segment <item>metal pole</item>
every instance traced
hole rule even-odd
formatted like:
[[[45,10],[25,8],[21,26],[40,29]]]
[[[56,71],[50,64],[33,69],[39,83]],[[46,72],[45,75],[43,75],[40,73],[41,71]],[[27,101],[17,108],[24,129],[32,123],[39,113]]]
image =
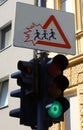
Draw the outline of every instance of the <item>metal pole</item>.
[[[40,92],[41,91],[41,86],[37,86],[37,88],[36,89],[38,89],[38,93],[40,93],[39,99],[40,98],[38,102],[38,106],[37,106],[37,130],[48,130],[48,128],[45,128],[45,125],[44,126],[43,103],[42,103],[42,99],[41,96],[42,96],[42,93]],[[42,7],[46,7],[46,0],[38,0],[38,4],[37,5]],[[34,57],[37,64],[37,52],[39,52],[37,50],[34,50],[34,53],[35,54]],[[40,53],[40,57],[42,57]],[[36,70],[38,72],[38,70]],[[39,87],[40,87],[40,90]],[[37,77],[37,78],[39,78]],[[41,52],[40,52],[41,53]]]
[[[37,125],[37,130],[44,130],[43,119],[43,108],[41,107],[43,107],[41,102],[42,101],[38,102],[38,111],[37,109],[38,113],[36,114],[38,114],[37,118],[38,116],[38,119],[37,122],[38,120]]]
[[[40,95],[41,93],[40,97],[40,101],[41,100],[38,104],[38,111],[37,109],[38,113],[37,112],[38,116],[38,121],[37,119],[38,123],[37,125],[38,129],[36,130],[47,130],[45,127],[44,120],[43,107],[42,97],[41,96],[43,96],[41,88],[43,86],[39,86],[40,88],[40,92],[41,90]],[[46,0],[39,0],[38,6],[45,7],[46,7]],[[41,53],[40,56],[43,61]],[[43,83],[42,85],[44,85]]]
[[[37,130],[48,130],[46,129],[44,123],[45,125],[44,120],[44,116],[43,111],[44,113],[43,109],[44,105],[43,107],[43,90],[42,86],[46,86],[43,84],[45,83],[40,80],[40,84],[38,80],[39,76],[40,76],[41,77],[43,77],[41,72],[40,75],[39,75],[38,64],[38,52],[36,49],[34,53],[35,63],[35,91],[37,95],[38,93],[38,98],[37,111]],[[40,62],[44,62],[46,61],[42,59],[46,59],[45,58],[44,52],[40,52],[40,60],[41,58]],[[44,67],[41,67],[42,71],[39,72],[45,71],[43,69],[43,68]]]
[[[37,130],[48,130],[48,128],[45,121],[45,116],[44,118],[45,114],[44,111],[45,113],[44,108],[44,97],[45,83],[45,66],[47,58],[47,53],[45,52],[41,52],[40,55],[40,61],[41,65],[40,76],[41,79],[40,80],[39,93],[39,99],[38,106],[37,115],[38,113],[37,120]]]
[[[42,7],[46,7],[46,0],[40,0],[40,6]]]
[[[39,87],[39,98],[37,110],[37,130],[46,130],[44,129],[44,125],[43,118],[44,118],[43,115],[43,108],[42,95],[42,90],[43,82],[41,82],[41,78],[40,80]],[[41,69],[40,74],[40,79],[42,76],[41,71],[42,71],[42,67]],[[40,54],[41,61],[39,62],[42,62],[42,55]]]

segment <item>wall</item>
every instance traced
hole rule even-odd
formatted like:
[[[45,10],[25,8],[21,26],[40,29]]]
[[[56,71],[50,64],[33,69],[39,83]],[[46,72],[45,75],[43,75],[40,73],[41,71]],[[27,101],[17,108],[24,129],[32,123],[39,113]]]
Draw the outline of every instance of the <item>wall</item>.
[[[5,27],[10,21],[12,24],[12,35],[11,44],[9,48],[7,48],[1,52],[0,53],[0,82],[8,78],[9,78],[8,95],[8,107],[4,108],[5,109],[0,109],[0,122],[1,120],[0,126],[0,130],[5,130],[5,129],[9,130],[13,129],[11,130],[16,130],[20,129],[21,130],[26,129],[30,130],[30,128],[26,126],[23,126],[19,125],[19,119],[13,118],[9,117],[9,111],[12,109],[20,107],[20,106],[19,102],[20,103],[19,99],[14,99],[10,97],[10,94],[11,90],[17,89],[19,88],[16,84],[16,79],[15,81],[11,79],[11,73],[15,72],[16,70],[17,72],[17,62],[20,60],[26,60],[26,61],[30,60],[33,56],[33,50],[29,49],[26,48],[26,49],[23,48],[13,47],[13,37],[14,23],[15,15],[15,11],[16,1],[18,0],[10,0],[6,1],[1,7],[0,5],[0,28]],[[34,0],[24,0],[24,2],[27,2],[29,4],[34,4]],[[23,0],[20,1],[23,2]]]

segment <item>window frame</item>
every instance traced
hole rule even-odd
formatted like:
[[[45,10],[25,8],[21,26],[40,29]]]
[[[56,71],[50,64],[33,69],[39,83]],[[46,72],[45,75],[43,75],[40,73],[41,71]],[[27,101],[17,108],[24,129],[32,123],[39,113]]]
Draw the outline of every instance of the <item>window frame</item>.
[[[64,126],[64,130],[66,130],[66,128],[68,128],[68,125],[66,124],[67,122],[68,121],[68,124],[69,124],[70,128],[73,128],[71,123],[71,115],[72,115],[71,112],[74,112],[75,113],[75,111],[72,111],[72,107],[71,104],[73,105],[73,103],[71,103],[73,99],[74,101],[76,101],[76,106],[77,106],[77,109],[74,109],[77,110],[77,112],[76,113],[78,113],[78,97],[77,97],[77,92],[74,91],[74,92],[72,92],[66,95],[65,95],[66,97],[69,101],[70,102],[70,108],[65,112],[65,114],[64,114],[64,122],[65,122],[65,124],[64,124],[65,126]],[[79,117],[78,114],[76,114],[76,118],[75,119],[78,119],[76,120],[77,122],[76,123],[78,123],[79,119],[78,117]],[[68,118],[69,120],[67,120],[67,117],[66,116],[68,116]],[[77,125],[79,127],[79,125]],[[75,124],[74,124],[75,127]],[[77,100],[77,101],[76,100]],[[78,120],[78,121],[77,121]]]
[[[73,13],[73,7],[72,3],[73,4],[72,2],[71,4],[72,0],[71,2],[68,0],[61,0],[61,10],[66,12]],[[68,11],[66,7],[66,6],[70,5],[68,4],[72,5],[72,6],[69,6],[72,8],[69,9],[68,7]],[[63,3],[64,5],[65,8],[63,8]]]
[[[9,79],[5,80],[0,82],[0,109],[2,109],[8,107],[8,89],[9,83]],[[7,83],[7,86],[4,85],[4,83]],[[4,94],[5,96],[1,96]],[[5,94],[4,93],[5,90]],[[5,88],[6,87],[8,88]]]
[[[1,0],[0,2],[0,6],[4,4],[7,0]]]
[[[10,43],[6,46],[5,42],[6,34],[8,31],[11,31],[11,23],[6,26],[2,28],[1,27],[0,33],[1,37],[0,38],[0,51],[1,51],[7,48],[11,45]]]

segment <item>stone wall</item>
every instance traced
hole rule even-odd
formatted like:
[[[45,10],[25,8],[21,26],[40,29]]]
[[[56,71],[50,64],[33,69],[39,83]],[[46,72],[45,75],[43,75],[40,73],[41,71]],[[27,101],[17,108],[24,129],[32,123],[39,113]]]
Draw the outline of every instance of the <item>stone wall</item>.
[[[69,79],[70,83],[69,87],[75,86],[83,82],[83,63],[81,63],[79,64],[74,66],[67,69],[64,73],[67,77]]]
[[[70,82],[69,89],[73,87],[76,87],[77,89],[78,103],[78,107],[79,111],[78,116],[79,114],[79,123],[78,121],[79,125],[79,130],[83,130],[83,63],[80,63],[80,64],[73,66],[67,69],[64,73],[68,78]]]
[[[82,62],[76,65],[74,65],[65,70],[64,75],[67,76],[68,80],[69,79],[70,84],[69,85],[69,89],[68,90],[72,88],[76,88],[77,90],[78,102],[79,114],[78,112],[79,118],[79,123],[78,121],[79,125],[79,130],[83,130],[83,63]],[[54,124],[53,126],[48,129],[51,130],[56,130],[54,129],[58,130],[62,130],[64,129],[60,129],[60,124]]]

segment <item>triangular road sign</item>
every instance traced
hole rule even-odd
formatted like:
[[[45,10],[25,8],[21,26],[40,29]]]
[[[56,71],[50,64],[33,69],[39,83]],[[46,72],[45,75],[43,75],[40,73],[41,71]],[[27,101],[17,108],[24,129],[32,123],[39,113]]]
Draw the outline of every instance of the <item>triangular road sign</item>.
[[[42,28],[45,29],[49,28],[48,27],[51,23],[52,22],[53,22],[58,31],[64,42],[64,44],[60,43],[55,42],[57,41],[53,42],[48,41],[38,40],[36,43],[36,44],[40,44],[48,46],[58,47],[61,48],[65,48],[70,49],[71,47],[71,46],[65,35],[58,22],[56,18],[55,18],[52,14],[43,26]]]
[[[75,40],[76,42],[75,35],[75,25],[74,14],[66,12],[63,12],[51,9],[39,7],[37,7],[27,4],[19,2],[17,2],[16,7],[15,22],[13,42],[14,43],[13,45],[17,47],[21,47],[25,48],[42,50],[46,51],[62,53],[71,54],[76,54],[76,45]],[[31,11],[31,16],[30,14]],[[27,15],[26,13],[27,11]],[[24,23],[23,21],[24,19]]]

